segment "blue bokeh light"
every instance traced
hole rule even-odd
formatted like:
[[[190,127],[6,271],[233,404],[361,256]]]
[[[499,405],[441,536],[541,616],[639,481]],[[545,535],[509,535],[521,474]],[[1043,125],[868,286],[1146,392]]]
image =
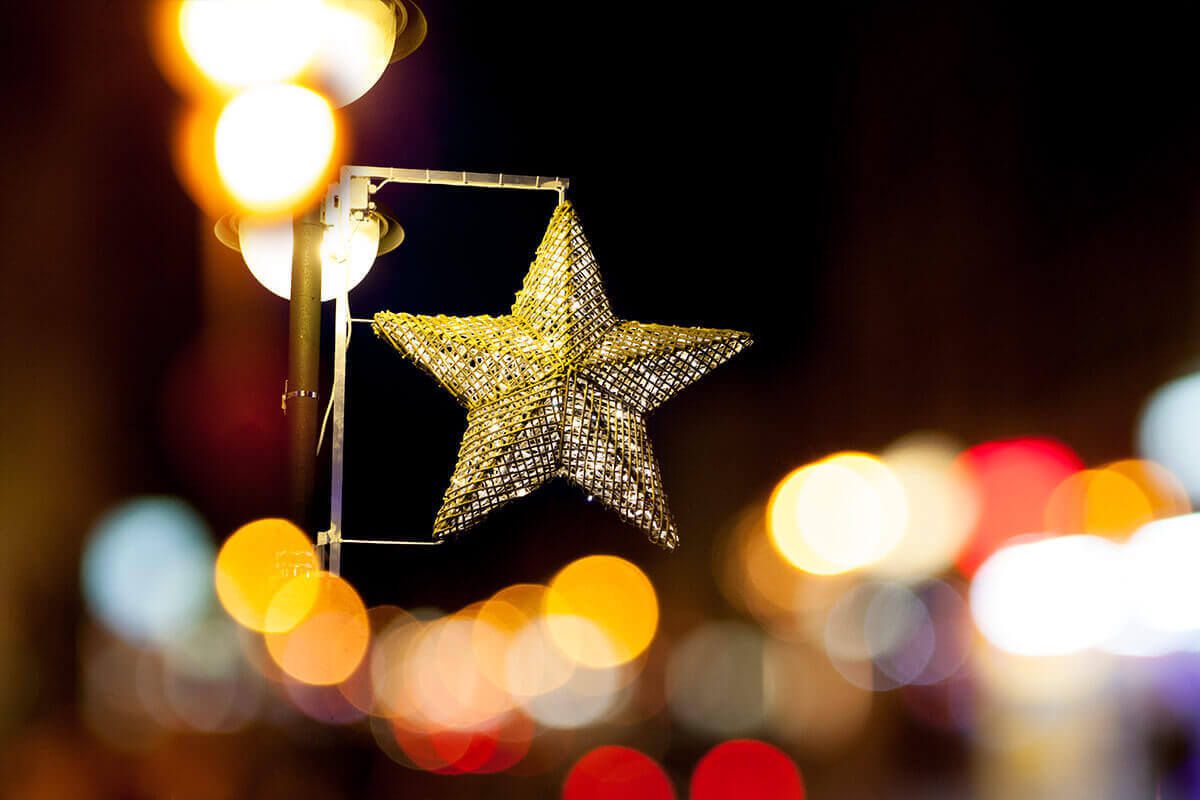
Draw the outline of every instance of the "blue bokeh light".
[[[215,552],[207,526],[198,513],[181,500],[167,497],[142,497],[125,502],[105,514],[92,529],[83,554],[81,576],[84,599],[90,612],[115,634],[134,644],[158,644],[180,634],[200,619],[213,603],[212,574]]]
[[[1138,430],[1139,449],[1144,456],[1164,466],[1178,478],[1192,498],[1200,497],[1200,373],[1194,373],[1166,383],[1152,394],[1141,415]]]

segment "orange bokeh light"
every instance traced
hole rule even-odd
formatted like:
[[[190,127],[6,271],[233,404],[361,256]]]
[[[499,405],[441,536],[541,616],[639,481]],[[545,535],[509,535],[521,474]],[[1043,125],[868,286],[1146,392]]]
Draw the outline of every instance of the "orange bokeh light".
[[[370,629],[366,609],[356,591],[342,578],[325,573],[294,578],[278,592],[277,602],[287,604],[291,594],[306,594],[315,588],[316,598],[309,611],[299,623],[284,633],[266,633],[267,649],[273,659],[286,674],[301,682],[314,685],[328,685],[340,683],[350,676],[360,664],[366,652],[370,637]],[[273,615],[277,603],[273,601],[268,620]]]
[[[1048,499],[1045,512],[1045,531],[1056,533],[1088,533],[1122,539],[1140,526],[1152,520],[1155,515],[1150,500],[1137,483],[1119,472],[1106,469],[1089,469],[1071,475],[1059,484]]]
[[[1124,476],[1134,482],[1141,490],[1151,507],[1154,518],[1158,519],[1191,513],[1192,507],[1187,492],[1180,480],[1165,467],[1155,462],[1142,459],[1124,459],[1105,465],[1104,470]]]
[[[594,668],[608,668],[629,662],[646,650],[655,635],[658,622],[658,602],[653,586],[644,573],[632,563],[614,556],[596,555],[577,560],[560,571],[551,582],[544,607],[551,636],[567,656],[581,665]]]
[[[296,584],[276,603],[276,597],[284,587],[297,577],[317,570],[317,559],[311,543],[305,534],[291,522],[281,519],[263,519],[249,523],[236,531],[224,544],[218,554],[215,566],[215,583],[217,595],[223,607],[241,625],[258,632],[279,633],[295,627],[308,613],[317,599],[316,583]]]

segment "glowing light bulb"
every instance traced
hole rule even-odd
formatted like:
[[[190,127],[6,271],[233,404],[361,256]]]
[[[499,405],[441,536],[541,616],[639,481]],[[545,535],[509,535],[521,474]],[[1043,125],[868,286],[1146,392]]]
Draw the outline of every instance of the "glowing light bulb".
[[[246,217],[241,220],[238,227],[240,248],[245,262],[253,275],[264,287],[281,298],[290,300],[293,250],[293,231],[291,218],[269,219]],[[353,222],[348,246],[336,247],[336,231],[328,230],[322,244],[322,275],[321,300],[327,301],[335,298],[344,280],[348,291],[354,289],[368,274],[377,256],[380,236],[380,221],[373,216],[359,222]]]
[[[187,56],[204,76],[221,87],[234,89],[267,82],[285,81],[298,75],[313,58],[322,44],[326,11],[322,0],[186,0],[179,5],[178,32]]]
[[[214,139],[217,171],[224,186],[244,210],[259,214],[280,214],[288,212],[303,204],[328,177],[336,145],[336,124],[330,104],[316,92],[290,84],[274,84],[248,90],[231,100],[222,111],[216,124]]]

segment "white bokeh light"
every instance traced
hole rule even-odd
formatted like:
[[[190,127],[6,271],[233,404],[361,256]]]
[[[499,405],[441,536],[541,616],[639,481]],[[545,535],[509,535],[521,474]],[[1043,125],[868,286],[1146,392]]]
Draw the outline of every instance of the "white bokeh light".
[[[1065,655],[1101,645],[1122,629],[1128,616],[1121,548],[1110,540],[1082,535],[1047,539],[1009,546],[994,553],[979,569],[970,588],[970,608],[977,627],[993,646],[1014,654],[1036,656]]]

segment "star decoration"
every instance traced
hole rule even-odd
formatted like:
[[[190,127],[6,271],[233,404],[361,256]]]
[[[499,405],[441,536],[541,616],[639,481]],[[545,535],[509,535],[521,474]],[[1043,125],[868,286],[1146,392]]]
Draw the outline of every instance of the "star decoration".
[[[558,205],[509,316],[450,317],[381,312],[374,316],[373,330],[442,384],[469,412],[456,467],[433,528],[436,538],[465,531],[501,505],[532,492],[554,476],[566,477],[669,550],[679,543],[646,427],[644,415],[751,344],[750,335],[738,331],[670,326],[617,320],[609,306],[591,248],[570,202]]]

